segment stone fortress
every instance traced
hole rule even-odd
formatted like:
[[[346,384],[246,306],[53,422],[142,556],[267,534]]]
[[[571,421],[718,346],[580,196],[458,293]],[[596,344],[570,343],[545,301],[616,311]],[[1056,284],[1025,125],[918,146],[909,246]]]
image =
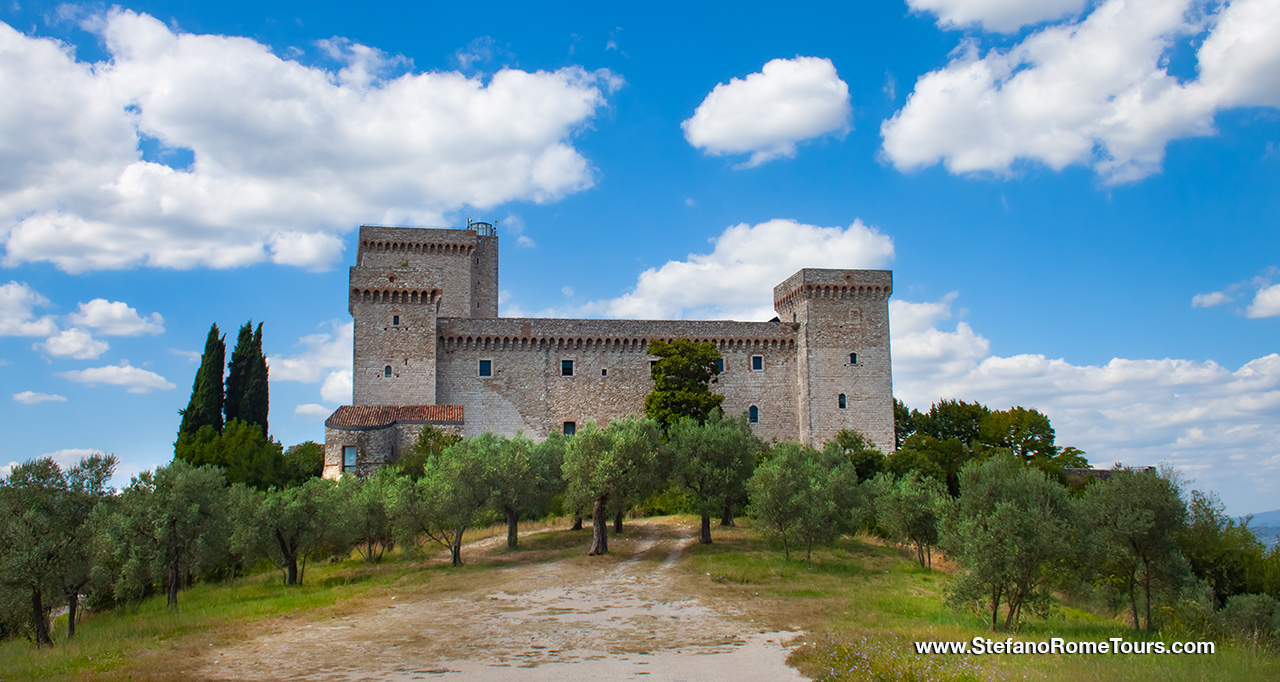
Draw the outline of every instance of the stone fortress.
[[[350,268],[349,310],[354,319],[353,404],[340,407],[326,420],[324,477],[337,478],[345,471],[369,473],[412,447],[424,424],[470,437],[487,431],[510,436],[520,432],[539,440],[553,432],[572,433],[588,420],[603,425],[616,418],[643,414],[645,398],[652,389],[648,343],[683,338],[715,344],[724,360],[713,391],[724,395],[723,410],[732,416],[747,412],[757,434],[766,440],[795,441],[820,447],[841,429],[856,429],[886,453],[895,449],[888,310],[893,273],[883,270],[801,269],[772,290],[777,317],[769,322],[510,318],[498,318],[498,237],[491,223],[470,222],[464,230],[361,226],[355,266]]]

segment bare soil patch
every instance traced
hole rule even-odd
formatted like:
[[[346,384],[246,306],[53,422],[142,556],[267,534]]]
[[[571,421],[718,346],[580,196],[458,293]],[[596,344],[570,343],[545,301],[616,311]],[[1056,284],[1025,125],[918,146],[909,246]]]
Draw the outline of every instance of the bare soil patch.
[[[210,680],[306,680],[320,682],[358,680],[564,680],[633,679],[656,680],[801,680],[799,673],[785,665],[786,645],[797,633],[768,631],[730,601],[701,596],[698,583],[679,566],[684,549],[696,540],[696,527],[676,519],[631,521],[623,537],[610,538],[610,557],[574,557],[502,567],[463,577],[442,596],[440,590],[391,589],[325,620],[280,622],[268,633],[194,654],[194,659],[173,662],[187,675]],[[490,540],[464,550],[464,557],[501,550]]]

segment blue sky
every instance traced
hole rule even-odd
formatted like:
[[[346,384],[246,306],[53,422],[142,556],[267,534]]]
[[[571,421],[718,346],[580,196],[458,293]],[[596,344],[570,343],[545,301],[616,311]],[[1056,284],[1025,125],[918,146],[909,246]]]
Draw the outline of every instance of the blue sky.
[[[1239,514],[1276,509],[1280,483],[1280,45],[1280,1],[910,0],[828,7],[688,3],[602,10],[593,5],[415,4],[368,9],[322,3],[133,3],[119,6],[13,2],[0,10],[0,396],[7,464],[50,453],[66,463],[95,450],[122,458],[121,478],[168,460],[208,326],[216,321],[232,342],[241,322],[262,321],[271,370],[271,432],[286,445],[323,437],[323,417],[350,398],[350,330],[343,292],[359,223],[458,226],[473,218],[499,222],[502,315],[768,319],[771,287],[800,267],[886,267],[895,270],[892,316],[895,394],[921,410],[940,397],[1034,407],[1051,416],[1060,444],[1081,447],[1095,465],[1169,463]]]

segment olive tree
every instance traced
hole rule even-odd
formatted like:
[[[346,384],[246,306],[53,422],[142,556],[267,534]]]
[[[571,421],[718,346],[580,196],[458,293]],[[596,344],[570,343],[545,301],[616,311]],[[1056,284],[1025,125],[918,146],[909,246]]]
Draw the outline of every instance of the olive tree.
[[[836,451],[823,452],[795,443],[783,443],[775,447],[769,458],[757,467],[749,485],[752,516],[765,534],[775,537],[782,542],[785,556],[789,560],[791,546],[803,544],[806,549],[806,560],[811,559],[812,545],[828,543],[858,527],[864,514],[864,506],[854,465]]]
[[[725,417],[717,411],[712,413],[702,425],[692,418],[686,417],[671,425],[668,431],[668,446],[671,457],[673,479],[676,484],[689,491],[696,500],[701,519],[700,544],[711,544],[711,515],[726,509],[735,493],[742,488],[752,475],[758,440],[745,423],[740,424]]]
[[[599,429],[594,422],[588,422],[570,440],[565,453],[564,476],[568,484],[567,501],[572,506],[592,509],[593,539],[588,555],[608,554],[607,519],[610,511],[621,511],[627,502],[641,496],[657,484],[660,440],[657,424],[650,420],[626,418],[613,421],[606,429]]]

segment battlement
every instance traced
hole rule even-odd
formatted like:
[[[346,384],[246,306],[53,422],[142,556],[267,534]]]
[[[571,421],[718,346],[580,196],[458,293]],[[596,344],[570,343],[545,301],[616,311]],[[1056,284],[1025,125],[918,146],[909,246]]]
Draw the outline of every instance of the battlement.
[[[773,288],[774,309],[781,312],[800,298],[814,298],[887,297],[892,294],[892,271],[885,270],[819,269],[806,267]]]

